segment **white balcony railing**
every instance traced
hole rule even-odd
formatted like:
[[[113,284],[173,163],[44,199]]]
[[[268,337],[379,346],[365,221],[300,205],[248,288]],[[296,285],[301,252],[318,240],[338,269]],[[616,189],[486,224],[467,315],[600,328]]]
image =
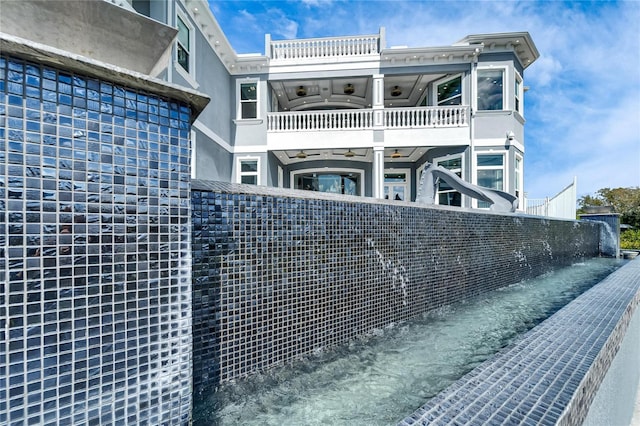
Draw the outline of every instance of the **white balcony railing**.
[[[271,132],[307,131],[349,130],[364,130],[373,128],[373,109],[359,109],[357,110],[343,110],[288,112],[268,113],[267,118],[267,129]],[[414,128],[461,127],[468,126],[468,116],[469,106],[447,106],[441,107],[397,108],[384,110],[382,128],[391,129]]]
[[[358,130],[371,129],[373,126],[372,110],[368,109],[352,110],[342,110],[322,111],[300,112],[268,113],[267,119],[268,131],[278,132],[289,131],[302,131],[309,130],[313,131],[326,130]]]
[[[469,125],[467,115],[468,107],[464,106],[449,106],[447,107],[430,107],[404,108],[384,109],[384,122],[386,128],[415,128],[438,127],[461,127]]]
[[[360,36],[325,38],[273,41],[270,42],[270,51],[272,60],[297,59],[324,58],[330,57],[361,56],[367,55],[379,54],[380,35],[369,35],[367,36]]]

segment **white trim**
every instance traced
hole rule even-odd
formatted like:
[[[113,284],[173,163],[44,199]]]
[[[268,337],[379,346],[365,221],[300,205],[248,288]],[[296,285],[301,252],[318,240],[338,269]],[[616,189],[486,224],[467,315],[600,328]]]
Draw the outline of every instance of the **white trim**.
[[[523,78],[517,70],[514,70],[514,78],[513,91],[514,89],[513,100],[514,104],[512,109],[523,117],[524,117],[524,87]],[[516,85],[515,87],[516,82],[519,82],[519,93],[516,94]],[[516,95],[520,105],[517,109],[516,107]]]
[[[177,61],[174,61],[174,67],[177,72],[191,85],[193,89],[198,89],[200,85],[196,81],[193,76],[186,72],[182,67]]]
[[[447,161],[456,158],[460,158],[461,162],[460,170],[461,174],[461,179],[468,183],[468,181],[465,177],[465,157],[464,153],[459,153],[455,154],[451,154],[440,157],[436,157],[432,159],[432,164],[437,167],[439,162]],[[436,190],[436,193],[434,202],[439,205],[439,191]],[[464,200],[465,195],[461,193],[461,207],[465,207],[465,198]]]
[[[197,129],[224,149],[230,153],[240,154],[251,153],[265,153],[269,151],[268,146],[263,145],[232,146],[221,137],[203,123],[197,119],[192,125],[192,127]]]
[[[233,153],[239,154],[254,153],[264,153],[269,152],[269,150],[266,145],[251,145],[247,146],[239,146],[233,147]]]
[[[290,188],[295,190],[295,175],[299,174],[316,173],[353,173],[359,175],[359,190],[360,196],[364,196],[364,170],[360,169],[340,168],[311,168],[309,169],[303,169],[295,170],[290,172]]]
[[[218,135],[212,130],[203,123],[197,119],[191,126],[195,128],[202,132],[206,136],[212,140],[226,150],[231,153],[235,152],[234,151],[233,147],[228,143],[220,136]]]
[[[261,94],[260,85],[260,80],[256,78],[247,78],[243,79],[236,79],[236,118],[235,123],[238,124],[244,123],[251,124],[258,124],[262,123],[261,110],[260,111],[261,102],[260,98]],[[256,88],[256,117],[250,118],[242,118],[241,86],[243,84],[251,84],[254,83]]]
[[[277,169],[278,171],[278,180],[277,185],[279,188],[283,188],[284,182],[284,169],[280,166],[278,165]]]
[[[519,204],[518,210],[525,210],[526,208],[525,204],[524,187],[524,159],[522,154],[516,152],[514,155],[514,194],[517,188],[515,187],[518,183],[520,187],[519,190],[520,192],[518,196]],[[518,170],[517,164],[517,160],[521,161],[520,162],[520,169]]]
[[[423,162],[420,166],[416,168],[416,177],[415,175],[416,181],[416,196],[417,196],[420,190],[420,181],[422,172],[424,169],[428,161]]]
[[[504,138],[479,139],[475,139],[474,142],[475,147],[500,147],[504,147],[507,143],[506,134]],[[524,145],[518,140],[515,139],[508,141],[508,145],[516,148],[520,151],[524,153]]]
[[[243,156],[239,157],[236,157],[236,183],[242,183],[242,176],[257,176],[256,182],[256,186],[261,184],[261,158],[256,156]],[[241,166],[243,161],[257,161],[257,172],[241,172]]]
[[[382,198],[384,198],[384,191],[387,186],[404,186],[405,188],[404,195],[405,199],[401,201],[411,201],[412,174],[410,168],[385,168],[383,172],[383,183]],[[404,173],[406,177],[405,183],[398,183],[390,182],[388,183],[384,181],[384,174],[390,173]]]
[[[176,36],[174,47],[175,52],[173,56],[174,60],[174,66],[179,73],[196,89],[199,85],[196,81],[195,74],[195,59],[196,55],[195,48],[195,28],[188,16],[188,15],[179,8],[176,8],[175,24],[175,28],[178,29],[178,18],[186,26],[189,32],[189,40],[188,61],[189,71],[185,70],[178,62],[178,49],[179,37]]]
[[[461,101],[460,105],[463,105],[465,99],[466,93],[464,82],[464,77],[462,73],[454,74],[444,77],[433,82],[432,89],[433,87],[432,94],[432,106],[439,106],[438,101],[438,95],[437,90],[438,86],[446,82],[451,81],[455,79],[460,78],[461,89],[460,100]]]
[[[508,90],[507,86],[510,80],[507,66],[495,66],[478,66],[476,72],[476,77],[472,84],[474,84],[476,88],[476,96],[472,100],[472,104],[475,111],[480,112],[488,112],[509,111],[513,109],[510,106],[509,97],[508,97],[511,90]],[[486,109],[480,110],[477,103],[478,99],[478,82],[479,74],[483,71],[502,71],[502,108],[497,110],[488,110]]]
[[[478,171],[485,170],[499,170],[499,166],[478,166],[478,156],[483,155],[501,155],[503,159],[502,160],[502,169],[503,173],[502,184],[502,189],[498,189],[501,191],[508,192],[509,185],[509,175],[507,167],[508,157],[508,152],[504,150],[488,150],[484,151],[476,151],[474,156],[472,160],[476,164],[475,170],[475,174],[473,177],[473,184],[480,186],[478,183]],[[478,200],[474,198],[473,201],[473,207],[478,209]]]

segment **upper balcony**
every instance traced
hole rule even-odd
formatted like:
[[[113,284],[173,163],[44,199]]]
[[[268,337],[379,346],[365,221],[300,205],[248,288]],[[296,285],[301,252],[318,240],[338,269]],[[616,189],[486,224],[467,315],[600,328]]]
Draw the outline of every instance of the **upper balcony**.
[[[270,149],[307,149],[347,147],[370,147],[374,139],[373,130],[381,130],[385,132],[385,146],[436,146],[463,145],[469,143],[469,119],[470,107],[462,105],[454,106],[386,108],[380,110],[366,109],[343,109],[316,111],[271,112],[267,114],[267,143]]]
[[[384,46],[384,28],[380,28],[380,34],[366,35],[333,37],[286,40],[271,40],[269,33],[265,38],[265,52],[272,65],[291,63],[302,61],[306,63],[325,62],[378,58]]]
[[[267,114],[267,132],[329,131],[342,130],[370,130],[375,128],[386,129],[411,129],[467,127],[469,122],[469,106],[440,106],[436,107],[388,108],[381,111],[382,115],[382,121],[379,126],[374,126],[374,109],[360,109],[317,111],[272,112]]]
[[[380,35],[366,35],[362,36],[355,36],[324,38],[318,38],[276,41],[270,41],[268,48],[269,57],[272,61],[285,60],[292,60],[320,58],[325,59],[332,57],[379,55],[381,48],[381,39]]]

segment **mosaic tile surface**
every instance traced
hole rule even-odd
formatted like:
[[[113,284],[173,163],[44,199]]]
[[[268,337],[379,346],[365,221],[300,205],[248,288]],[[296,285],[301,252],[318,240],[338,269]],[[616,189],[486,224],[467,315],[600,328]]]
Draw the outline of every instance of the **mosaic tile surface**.
[[[298,358],[315,350],[339,344],[393,322],[401,321],[446,304],[528,278],[598,253],[599,225],[512,215],[499,215],[448,208],[427,208],[404,203],[250,186],[194,181],[192,193],[193,209],[193,241],[194,388],[198,391]]]
[[[398,425],[448,425],[452,424],[487,425],[529,424],[534,425],[580,425],[584,420],[590,405],[620,345],[630,321],[640,302],[640,258],[624,266],[519,339],[510,350],[501,353],[487,361],[437,396]]]
[[[189,421],[191,400],[191,340],[189,124],[190,108],[150,94],[2,55],[0,63],[0,311],[0,424],[33,425],[181,424]]]

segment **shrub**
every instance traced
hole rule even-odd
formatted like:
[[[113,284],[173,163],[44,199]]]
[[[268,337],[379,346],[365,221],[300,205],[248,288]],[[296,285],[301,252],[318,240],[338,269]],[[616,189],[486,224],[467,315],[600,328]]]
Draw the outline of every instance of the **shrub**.
[[[631,249],[640,250],[640,229],[636,229],[632,230],[627,230],[621,233],[620,240],[621,249]]]

